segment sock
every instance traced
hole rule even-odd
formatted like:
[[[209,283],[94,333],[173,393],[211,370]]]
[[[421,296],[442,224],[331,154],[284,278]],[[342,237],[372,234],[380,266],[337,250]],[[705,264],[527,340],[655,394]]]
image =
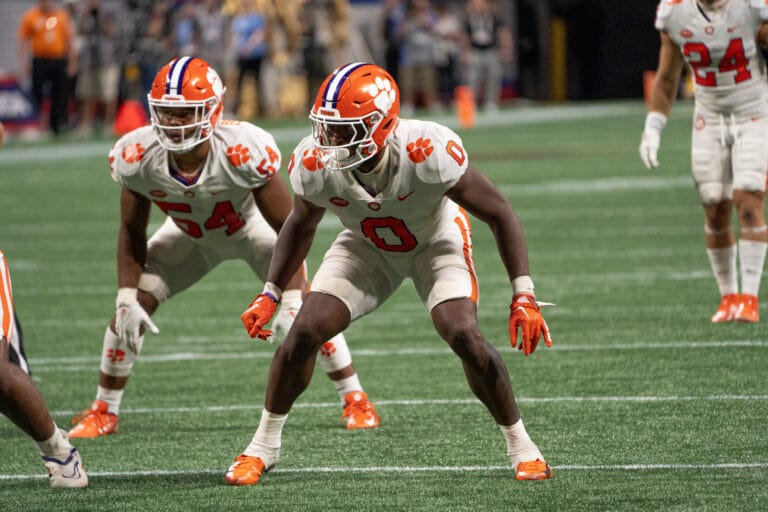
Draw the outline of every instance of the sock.
[[[266,468],[270,468],[276,464],[279,458],[281,443],[281,436],[283,427],[287,418],[287,414],[275,414],[270,412],[264,407],[259,426],[250,443],[243,453],[248,456],[255,456],[260,458],[264,463]]]
[[[68,456],[73,447],[70,442],[64,431],[59,429],[54,422],[54,432],[51,437],[41,442],[36,442],[39,450],[42,456],[50,456],[57,457],[64,455]]]
[[[738,250],[741,275],[741,290],[743,294],[758,296],[759,289],[768,243],[760,241],[746,240],[740,239],[738,243]]]
[[[715,249],[707,249],[707,254],[709,258],[713,272],[715,276],[721,296],[738,293],[736,262],[736,244],[728,247]]]
[[[356,373],[351,376],[343,378],[339,380],[334,380],[333,382],[336,388],[337,393],[343,402],[346,395],[351,392],[360,391],[364,391],[361,385],[357,374]]]
[[[96,399],[105,402],[108,407],[108,412],[112,414],[119,415],[119,411],[124,389],[108,389],[98,385],[98,389]]]
[[[521,419],[511,426],[498,425],[503,434],[507,443],[507,453],[514,468],[521,462],[528,461],[532,461],[537,459],[544,460],[543,456],[535,444],[529,437]]]

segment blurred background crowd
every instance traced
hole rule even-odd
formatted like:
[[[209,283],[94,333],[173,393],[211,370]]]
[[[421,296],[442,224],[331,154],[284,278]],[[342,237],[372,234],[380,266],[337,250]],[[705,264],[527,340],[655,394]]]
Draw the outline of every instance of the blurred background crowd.
[[[48,120],[48,128],[55,134],[68,131],[85,136],[113,125],[121,103],[130,100],[146,104],[146,96],[157,70],[174,56],[197,55],[212,64],[226,84],[225,107],[228,116],[247,119],[305,115],[321,82],[328,73],[344,62],[369,61],[384,65],[396,78],[401,88],[404,115],[409,115],[417,108],[438,111],[452,108],[455,87],[464,83],[473,89],[479,107],[494,112],[503,98],[514,96],[514,91],[503,92],[503,84],[512,87],[513,33],[497,2],[490,0],[446,1],[416,0],[389,0],[365,3],[356,13],[349,0],[42,0],[27,2],[27,8],[17,12],[17,60],[15,69],[4,69],[5,74],[15,77],[34,105]]]
[[[419,108],[433,113],[453,110],[459,89],[472,92],[471,100],[479,112],[491,112],[520,98],[547,100],[589,99],[642,96],[642,72],[655,68],[659,39],[652,26],[656,0],[395,0],[1,0],[0,5],[0,121],[11,127],[41,125],[44,131],[56,134],[68,132],[85,136],[111,128],[124,106],[145,105],[146,93],[157,70],[174,56],[193,55],[207,59],[220,73],[228,89],[225,100],[226,116],[250,119],[305,115],[321,80],[339,64],[367,60],[382,65],[396,77],[401,88],[404,116]]]

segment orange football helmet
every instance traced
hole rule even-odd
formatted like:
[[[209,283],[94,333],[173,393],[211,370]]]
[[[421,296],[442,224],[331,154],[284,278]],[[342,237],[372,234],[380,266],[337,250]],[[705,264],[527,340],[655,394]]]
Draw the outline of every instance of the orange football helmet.
[[[211,137],[220,119],[223,107],[222,98],[226,89],[216,71],[205,61],[199,58],[184,56],[172,60],[157,72],[148,96],[149,107],[152,125],[161,145],[174,153],[185,153]]]
[[[380,152],[391,138],[399,122],[400,100],[398,87],[391,75],[381,67],[368,63],[349,63],[338,68],[326,78],[319,90],[309,117],[312,121],[314,142],[321,149],[323,166],[332,170],[343,170],[354,169]]]

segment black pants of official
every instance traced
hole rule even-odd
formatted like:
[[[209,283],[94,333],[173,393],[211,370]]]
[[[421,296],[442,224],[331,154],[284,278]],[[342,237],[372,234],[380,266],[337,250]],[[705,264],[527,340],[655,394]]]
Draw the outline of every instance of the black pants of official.
[[[46,84],[49,84],[50,100],[50,110],[49,123],[51,132],[58,135],[67,125],[68,80],[67,73],[67,58],[50,59],[46,58],[33,58],[32,65],[32,93],[34,101],[39,113],[44,98]]]

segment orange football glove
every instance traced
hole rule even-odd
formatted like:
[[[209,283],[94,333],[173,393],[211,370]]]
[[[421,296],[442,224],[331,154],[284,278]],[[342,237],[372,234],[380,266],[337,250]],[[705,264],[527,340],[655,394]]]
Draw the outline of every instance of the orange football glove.
[[[522,336],[522,340],[519,348],[526,356],[532,354],[536,348],[540,338],[543,334],[546,347],[552,347],[552,341],[548,327],[542,316],[540,308],[536,302],[534,295],[523,293],[514,296],[510,309],[509,327],[510,333],[510,343],[513,348],[517,346],[517,329],[520,325]]]
[[[253,301],[246,310],[240,317],[246,330],[251,338],[259,338],[266,341],[273,331],[263,328],[271,319],[277,309],[278,301],[275,297],[267,293],[261,293],[255,297]]]

